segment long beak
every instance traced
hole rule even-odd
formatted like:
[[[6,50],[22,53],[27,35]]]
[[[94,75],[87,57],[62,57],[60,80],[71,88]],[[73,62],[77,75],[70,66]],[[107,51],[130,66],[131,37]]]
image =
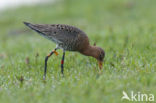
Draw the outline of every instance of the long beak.
[[[99,67],[101,71],[103,64],[103,62],[102,61],[98,61]]]

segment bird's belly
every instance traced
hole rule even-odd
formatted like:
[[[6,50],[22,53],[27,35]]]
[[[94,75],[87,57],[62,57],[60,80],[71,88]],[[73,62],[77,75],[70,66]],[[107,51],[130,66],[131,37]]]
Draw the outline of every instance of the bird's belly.
[[[75,51],[73,47],[68,45],[62,44],[57,45],[60,46],[58,47],[67,51]]]
[[[76,51],[77,49],[77,43],[73,42],[69,41],[71,42],[68,42],[60,43],[58,46],[63,49],[67,51]]]
[[[76,39],[72,40],[71,39],[67,39],[63,41],[58,41],[60,40],[56,39],[54,37],[52,38],[48,38],[59,46],[58,47],[67,51],[76,51],[78,46],[77,40]]]

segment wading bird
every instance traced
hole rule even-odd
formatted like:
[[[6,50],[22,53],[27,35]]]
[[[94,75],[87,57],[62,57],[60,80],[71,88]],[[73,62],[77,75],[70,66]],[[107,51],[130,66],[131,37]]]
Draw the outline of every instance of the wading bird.
[[[100,69],[102,69],[102,65],[105,54],[104,50],[101,48],[94,45],[95,46],[91,46],[89,42],[88,36],[82,31],[79,29],[75,27],[63,24],[33,24],[26,22],[24,22],[24,24],[44,37],[56,43],[56,48],[50,52],[50,54],[45,57],[45,64],[43,80],[44,78],[44,81],[46,77],[47,65],[48,58],[54,53],[57,55],[59,54],[55,51],[58,49],[62,49],[63,51],[63,55],[61,63],[61,73],[63,74],[64,69],[63,69],[64,67],[65,51],[75,51],[79,52],[84,55],[89,56],[91,56],[97,59],[99,66]]]

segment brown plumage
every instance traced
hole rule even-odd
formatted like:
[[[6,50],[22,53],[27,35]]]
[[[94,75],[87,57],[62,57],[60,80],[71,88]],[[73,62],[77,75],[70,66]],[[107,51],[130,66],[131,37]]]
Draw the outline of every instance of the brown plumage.
[[[53,41],[57,45],[55,49],[46,57],[45,62],[45,72],[44,79],[46,74],[47,63],[48,57],[49,57],[54,53],[56,53],[56,50],[59,49],[63,49],[64,53],[62,58],[61,71],[63,75],[63,65],[64,61],[65,51],[75,51],[79,52],[84,55],[89,56],[91,56],[97,59],[98,60],[100,69],[102,68],[102,64],[105,54],[104,50],[101,48],[96,46],[92,46],[90,45],[88,37],[84,32],[77,28],[76,27],[63,24],[33,24],[25,22],[23,23],[32,29],[37,32],[44,37],[48,39]]]

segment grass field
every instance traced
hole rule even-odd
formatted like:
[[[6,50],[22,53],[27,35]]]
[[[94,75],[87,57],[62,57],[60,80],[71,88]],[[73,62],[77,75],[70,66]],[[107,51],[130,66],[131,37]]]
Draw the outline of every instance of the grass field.
[[[123,96],[122,91],[126,91],[129,95],[131,91],[149,94],[154,94],[156,97],[156,12],[155,14],[156,6],[156,0],[76,0],[67,0],[61,1],[61,0],[52,4],[32,6],[30,7],[19,7],[21,8],[7,10],[0,14],[0,103],[125,103],[130,102],[127,100],[121,101],[121,97]],[[62,50],[59,50],[59,56],[54,56],[48,60],[48,69],[46,83],[42,81],[44,66],[44,58],[55,46],[55,44],[28,29],[24,26],[23,21],[28,21],[33,23],[52,24],[68,24],[78,27],[87,33],[91,44],[94,44],[94,42],[105,50],[106,54],[103,70],[101,75],[99,75],[98,65],[94,58],[82,56],[81,54],[72,52],[67,52],[65,62],[65,78],[62,77],[60,71],[60,66],[62,54]]]

